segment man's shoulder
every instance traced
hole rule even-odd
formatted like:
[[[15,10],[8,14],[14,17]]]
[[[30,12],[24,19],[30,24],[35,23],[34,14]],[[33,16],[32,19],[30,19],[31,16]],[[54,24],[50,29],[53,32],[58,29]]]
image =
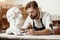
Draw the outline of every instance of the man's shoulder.
[[[48,12],[44,11],[42,11],[42,14],[45,15],[50,15]]]
[[[49,14],[45,11],[40,12],[44,15]]]
[[[31,19],[29,15],[28,14],[27,19]]]
[[[49,16],[47,15],[51,16],[50,15],[48,12],[44,11],[42,11],[42,16]]]
[[[26,20],[27,21],[30,23],[30,21],[31,23],[33,19],[30,18],[30,17],[29,15]]]

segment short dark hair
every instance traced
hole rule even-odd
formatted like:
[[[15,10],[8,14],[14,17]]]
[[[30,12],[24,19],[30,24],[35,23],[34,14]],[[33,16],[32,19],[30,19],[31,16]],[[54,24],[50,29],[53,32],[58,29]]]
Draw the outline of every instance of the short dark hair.
[[[36,1],[32,1],[30,2],[26,5],[25,10],[26,10],[31,7],[35,8],[34,9],[38,8],[38,5]]]

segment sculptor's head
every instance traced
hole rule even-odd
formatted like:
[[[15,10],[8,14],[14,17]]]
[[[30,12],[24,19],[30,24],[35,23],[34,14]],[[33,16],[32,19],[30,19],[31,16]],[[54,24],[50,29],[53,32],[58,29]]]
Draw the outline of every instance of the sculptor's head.
[[[39,13],[38,15],[39,12],[38,3],[37,5],[36,1],[32,1],[30,2],[26,5],[26,9],[25,7],[27,13],[30,15],[31,19],[39,18],[38,17]]]

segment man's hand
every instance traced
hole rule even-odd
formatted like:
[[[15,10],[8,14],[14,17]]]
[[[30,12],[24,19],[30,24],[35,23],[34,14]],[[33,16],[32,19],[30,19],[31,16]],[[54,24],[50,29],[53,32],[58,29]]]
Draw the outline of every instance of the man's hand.
[[[24,33],[26,32],[25,29],[21,29],[21,32]]]
[[[37,33],[32,29],[28,29],[27,34],[30,35],[37,35]]]

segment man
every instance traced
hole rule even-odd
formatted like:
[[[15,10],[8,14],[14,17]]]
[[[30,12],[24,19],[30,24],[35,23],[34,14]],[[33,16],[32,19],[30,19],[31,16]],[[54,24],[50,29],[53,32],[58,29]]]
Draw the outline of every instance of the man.
[[[6,31],[7,35],[8,34],[20,35],[20,33],[21,35],[20,30],[22,24],[21,20],[22,22],[23,15],[21,13],[20,9],[17,7],[13,7],[11,8],[7,11],[7,12],[6,16],[9,23],[10,24],[8,29]]]
[[[27,32],[27,34],[30,35],[49,35],[53,32],[52,31],[51,27],[50,27],[52,23],[51,20],[50,15],[45,12],[42,12],[41,9],[38,8],[38,4],[34,1],[29,2],[26,6],[26,8],[25,8],[27,13],[29,14],[23,26],[22,27],[22,31],[25,32],[26,32],[25,30],[27,30]],[[28,30],[27,29],[28,28],[31,23],[33,29]]]

